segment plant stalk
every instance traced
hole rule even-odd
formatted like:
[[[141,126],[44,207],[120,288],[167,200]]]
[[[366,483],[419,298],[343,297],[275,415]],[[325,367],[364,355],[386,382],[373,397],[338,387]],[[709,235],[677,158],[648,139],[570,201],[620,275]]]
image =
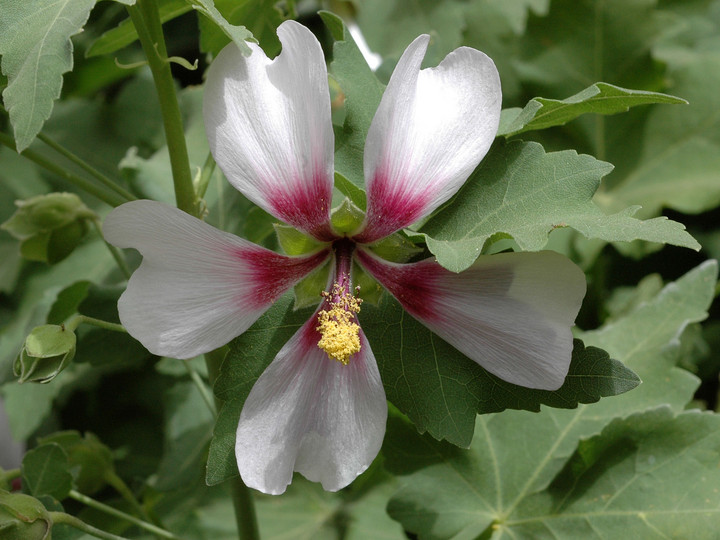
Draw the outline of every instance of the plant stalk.
[[[125,520],[141,528],[158,536],[172,540],[182,540],[170,532],[112,507],[91,498],[75,490],[69,491],[69,497],[86,505],[95,509]]]
[[[196,197],[193,185],[181,114],[175,89],[175,85],[167,58],[167,52],[157,6],[155,0],[137,0],[136,4],[127,8],[136,29],[147,58],[153,77],[158,95],[171,164],[177,208],[197,217]]]
[[[104,240],[101,224],[98,220],[93,220],[92,222],[97,232],[104,242],[125,278],[129,280],[132,274],[129,268],[122,252],[117,248],[108,242]]]
[[[48,513],[54,524],[65,524],[98,538],[105,540],[128,540],[127,538],[115,535],[94,527],[88,524],[76,517],[66,513],[53,511]]]

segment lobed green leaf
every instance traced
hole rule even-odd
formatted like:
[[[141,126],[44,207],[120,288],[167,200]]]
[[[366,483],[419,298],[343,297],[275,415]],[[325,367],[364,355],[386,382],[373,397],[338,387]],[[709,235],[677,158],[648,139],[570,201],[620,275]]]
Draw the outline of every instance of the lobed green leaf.
[[[581,439],[597,435],[611,421],[666,404],[675,412],[681,412],[698,386],[696,377],[676,367],[678,337],[690,322],[702,320],[712,299],[717,275],[717,264],[709,261],[666,287],[651,300],[595,333],[587,332],[582,336],[587,342],[604,347],[643,377],[643,384],[631,392],[591,405],[581,405],[575,410],[543,409],[540,414],[509,410],[498,414],[477,416],[476,427],[478,433],[468,451],[416,434],[409,424],[396,415],[391,416],[384,452],[389,471],[408,476],[388,506],[389,514],[422,539],[452,538],[457,535],[472,538],[495,531],[497,537],[534,538],[555,533],[556,537],[576,538],[578,529],[586,536],[594,537],[575,516],[575,508],[563,508],[563,498],[570,490],[589,504],[592,499],[594,512],[602,514],[605,504],[624,497],[623,485],[635,489],[635,477],[631,467],[618,470],[607,461],[604,467],[590,468],[584,482],[574,487],[559,483],[568,473],[583,470],[574,461],[568,462],[575,452]],[[611,446],[605,455],[610,461],[614,456],[628,465],[641,466],[650,476],[656,472],[639,457],[653,455],[650,451],[638,454],[627,445]],[[666,432],[661,437],[666,448],[674,447],[676,457],[678,446],[687,445],[690,450],[702,437],[684,437]],[[594,491],[595,497],[584,499],[584,492],[595,489],[594,481],[604,475],[613,480],[613,492]],[[635,498],[636,510],[651,511],[658,492],[642,490],[644,496]],[[666,489],[676,489],[679,475],[657,471]],[[571,532],[555,530],[552,526],[564,519],[576,526]],[[635,528],[619,535],[642,537],[644,530]],[[602,522],[605,528],[620,515],[614,513]],[[626,423],[644,430],[631,416]],[[694,472],[688,479],[688,487],[699,478]],[[702,509],[706,508],[704,501],[694,501]],[[619,536],[605,531],[603,537]],[[659,456],[674,452],[659,450]],[[638,528],[638,521],[626,525]],[[718,463],[714,453],[710,461]],[[530,526],[533,533],[523,533]],[[689,490],[678,488],[681,494]]]
[[[445,268],[458,272],[470,266],[494,235],[511,236],[522,250],[534,251],[543,248],[550,232],[557,228],[571,227],[587,237],[611,241],[629,242],[638,239],[699,249],[699,245],[681,224],[662,217],[643,221],[632,216],[639,207],[631,207],[612,215],[606,215],[592,200],[602,178],[612,170],[612,165],[572,151],[546,153],[540,144],[516,141],[508,144],[497,143],[459,192],[455,199],[420,228],[430,250]]]
[[[564,100],[549,99],[538,97],[531,99],[524,108],[506,109],[502,111],[498,135],[508,137],[529,131],[544,129],[565,124],[581,115],[590,113],[595,114],[609,115],[628,111],[631,107],[656,103],[675,104],[688,104],[684,99],[661,93],[627,89],[601,82],[599,82]]]

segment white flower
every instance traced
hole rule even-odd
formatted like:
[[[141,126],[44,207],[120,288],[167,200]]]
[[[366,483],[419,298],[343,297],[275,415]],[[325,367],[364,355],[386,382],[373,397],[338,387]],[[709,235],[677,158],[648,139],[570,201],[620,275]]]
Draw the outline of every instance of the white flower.
[[[218,230],[170,206],[150,201],[129,202],[113,211],[104,224],[106,239],[117,246],[137,248],[144,258],[119,302],[120,317],[127,330],[153,353],[185,359],[215,349],[245,331],[285,291],[331,258],[332,279],[317,311],[283,347],[255,385],[244,404],[237,432],[236,451],[239,471],[246,484],[267,493],[283,493],[296,470],[331,491],[344,487],[369,466],[381,447],[388,408],[374,356],[356,317],[361,305],[352,287],[352,260],[380,282],[415,318],[484,368],[507,381],[532,388],[555,389],[562,385],[570,362],[572,342],[571,328],[585,292],[584,274],[564,256],[549,252],[481,256],[471,268],[456,275],[430,259],[405,265],[384,261],[369,245],[429,215],[456,192],[486,154],[497,132],[501,102],[500,80],[493,62],[480,51],[464,47],[454,50],[437,68],[419,69],[430,37],[423,35],[410,44],[397,65],[371,125],[365,146],[364,163],[368,206],[364,224],[350,235],[340,236],[330,224],[334,146],[326,68],[321,48],[312,32],[290,20],[278,28],[283,52],[272,61],[255,44],[246,58],[231,44],[217,56],[209,71],[204,100],[206,130],[213,155],[233,186],[270,214],[321,241],[322,247],[307,256],[288,258]]]

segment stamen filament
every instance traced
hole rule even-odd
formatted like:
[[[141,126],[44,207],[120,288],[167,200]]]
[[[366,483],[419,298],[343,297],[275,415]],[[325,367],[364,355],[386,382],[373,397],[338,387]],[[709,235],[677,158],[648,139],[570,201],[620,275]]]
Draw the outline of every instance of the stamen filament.
[[[336,255],[336,278],[331,290],[323,292],[325,308],[318,313],[318,325],[315,329],[322,334],[317,346],[326,352],[330,358],[340,362],[344,365],[348,365],[351,356],[360,351],[361,347],[359,334],[360,328],[356,316],[360,311],[362,300],[353,293],[350,272],[354,244],[346,239],[337,241],[334,247]]]

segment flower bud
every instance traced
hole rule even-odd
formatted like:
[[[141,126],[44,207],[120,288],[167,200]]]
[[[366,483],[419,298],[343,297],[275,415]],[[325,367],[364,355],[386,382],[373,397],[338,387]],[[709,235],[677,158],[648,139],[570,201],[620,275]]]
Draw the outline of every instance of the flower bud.
[[[39,500],[27,495],[0,490],[0,537],[4,540],[49,540],[51,536],[52,520],[48,512]]]
[[[73,359],[76,349],[76,337],[74,333],[63,326],[53,325],[45,325],[34,328],[27,337],[23,348],[14,363],[13,368],[14,373],[20,383],[27,382],[47,383],[57,376]]]
[[[17,209],[13,216],[0,226],[21,241],[21,254],[26,259],[53,264],[63,259],[74,250],[87,232],[86,220],[94,218],[95,214],[87,208],[77,195],[70,193],[51,193],[16,202]]]

